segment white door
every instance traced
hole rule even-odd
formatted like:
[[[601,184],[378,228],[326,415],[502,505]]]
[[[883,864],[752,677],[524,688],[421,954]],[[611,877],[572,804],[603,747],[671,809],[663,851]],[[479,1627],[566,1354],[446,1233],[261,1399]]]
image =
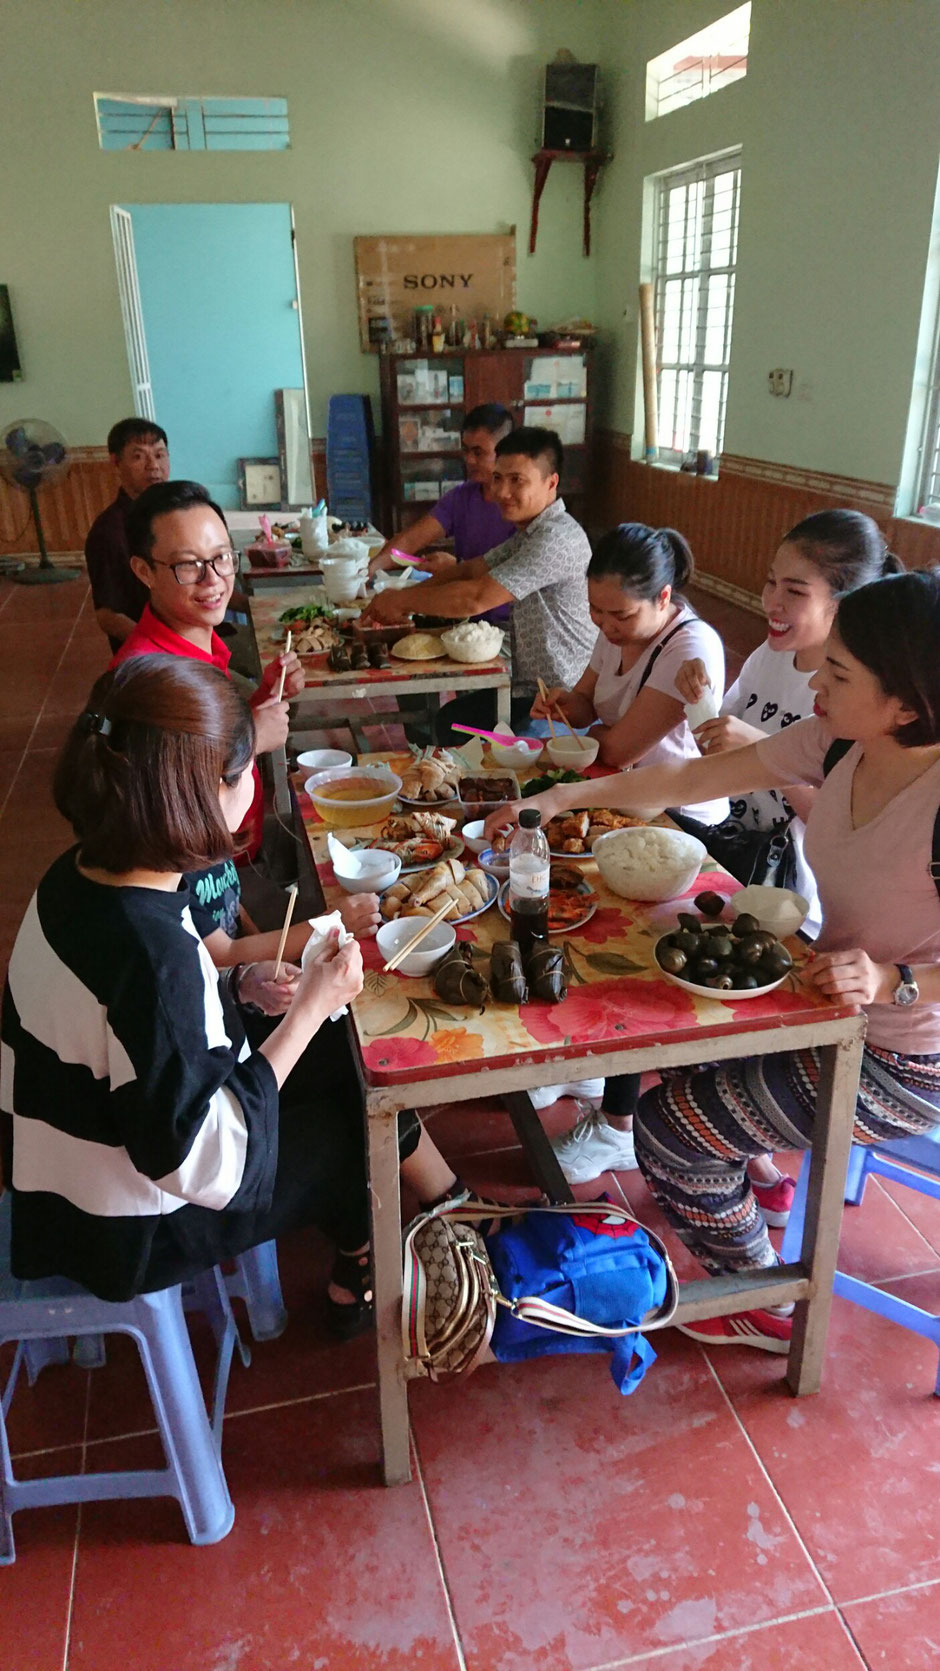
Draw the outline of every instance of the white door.
[[[113,204],[110,211],[123,322],[133,390],[135,414],[155,422],[156,418],[138,280],[132,218],[128,211]]]

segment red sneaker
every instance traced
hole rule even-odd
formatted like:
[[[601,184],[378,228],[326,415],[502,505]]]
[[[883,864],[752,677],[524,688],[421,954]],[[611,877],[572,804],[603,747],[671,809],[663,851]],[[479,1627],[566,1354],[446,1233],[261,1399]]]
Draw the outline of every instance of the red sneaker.
[[[796,1180],[786,1175],[781,1175],[773,1184],[762,1185],[752,1182],[751,1186],[763,1219],[768,1227],[783,1228],[788,1222],[796,1188]]]
[[[792,1316],[782,1317],[761,1308],[741,1313],[677,1325],[677,1329],[705,1346],[742,1345],[782,1355],[789,1352],[792,1329]]]

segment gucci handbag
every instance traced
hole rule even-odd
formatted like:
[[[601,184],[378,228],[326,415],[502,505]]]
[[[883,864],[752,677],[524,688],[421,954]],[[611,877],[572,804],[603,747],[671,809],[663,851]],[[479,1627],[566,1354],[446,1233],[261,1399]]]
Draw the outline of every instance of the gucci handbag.
[[[503,1362],[558,1351],[612,1351],[611,1374],[622,1393],[633,1391],[656,1356],[644,1335],[671,1322],[678,1299],[676,1277],[662,1242],[621,1208],[601,1202],[526,1209],[442,1205],[414,1219],[405,1234],[402,1330],[404,1355],[422,1365],[431,1379],[444,1382],[473,1372],[490,1348]],[[476,1226],[483,1220],[511,1220],[500,1233],[484,1240]]]

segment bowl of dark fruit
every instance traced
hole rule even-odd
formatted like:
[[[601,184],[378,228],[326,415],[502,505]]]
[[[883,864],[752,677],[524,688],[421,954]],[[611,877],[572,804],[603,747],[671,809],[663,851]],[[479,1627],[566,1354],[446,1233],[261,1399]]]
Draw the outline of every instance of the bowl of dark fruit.
[[[792,972],[793,960],[788,948],[751,915],[741,912],[730,926],[711,914],[699,916],[681,911],[675,929],[660,937],[652,951],[657,968],[668,980],[699,997],[735,1002],[763,996],[779,987]]]

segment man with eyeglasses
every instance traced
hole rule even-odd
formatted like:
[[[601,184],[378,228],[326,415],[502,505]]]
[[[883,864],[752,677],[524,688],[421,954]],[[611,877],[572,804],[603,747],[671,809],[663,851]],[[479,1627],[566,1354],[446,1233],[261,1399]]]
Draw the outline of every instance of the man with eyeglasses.
[[[126,524],[137,498],[154,484],[166,482],[171,471],[166,432],[148,419],[136,417],[118,421],[108,433],[107,448],[120,486],[115,500],[95,519],[85,541],[85,555],[96,618],[114,653],[132,632],[147,601],[147,591],[131,568]]]
[[[164,481],[145,489],[136,500],[126,521],[131,570],[150,595],[139,620],[112,658],[111,667],[136,655],[159,653],[184,656],[210,663],[227,673],[231,653],[215,629],[223,620],[234,586],[237,561],[222,512],[200,484],[189,481]],[[288,731],[288,700],[304,689],[304,674],[297,655],[279,656],[266,667],[251,700],[255,721],[257,753],[269,752],[285,745]],[[253,834],[252,851],[258,851],[263,813],[261,782],[256,770],[255,797],[249,817]],[[285,669],[284,698],[278,702],[275,690]]]

